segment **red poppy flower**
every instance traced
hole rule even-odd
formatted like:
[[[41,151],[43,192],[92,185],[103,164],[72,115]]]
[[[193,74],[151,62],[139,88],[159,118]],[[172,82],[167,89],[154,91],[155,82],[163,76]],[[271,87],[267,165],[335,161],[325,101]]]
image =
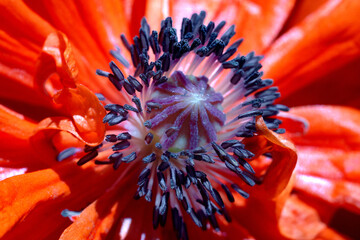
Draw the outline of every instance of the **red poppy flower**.
[[[2,80],[0,118],[1,136],[0,165],[0,236],[5,239],[16,239],[25,236],[30,239],[159,239],[207,237],[213,239],[343,239],[360,237],[354,224],[360,219],[359,124],[360,112],[352,108],[318,105],[288,109],[283,104],[291,106],[307,104],[339,104],[358,107],[359,76],[357,70],[360,53],[360,25],[356,19],[360,4],[355,1],[309,1],[224,2],[212,1],[129,1],[62,1],[4,1],[0,3],[0,72]],[[250,51],[265,55],[262,71],[259,57]],[[271,87],[272,81],[264,77],[271,77],[279,88]],[[238,50],[246,55],[233,56]]]

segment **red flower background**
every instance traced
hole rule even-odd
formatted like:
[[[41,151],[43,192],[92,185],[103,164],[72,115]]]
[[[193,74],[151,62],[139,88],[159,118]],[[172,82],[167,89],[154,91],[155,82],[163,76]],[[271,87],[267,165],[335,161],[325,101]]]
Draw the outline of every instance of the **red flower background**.
[[[1,1],[0,6],[0,101],[2,105],[0,109],[0,237],[7,239],[57,239],[61,234],[61,239],[116,239],[125,219],[132,217],[129,239],[139,239],[143,232],[148,236],[166,238],[173,234],[168,228],[152,230],[151,217],[143,214],[148,206],[132,199],[133,190],[126,181],[116,181],[121,173],[106,166],[96,166],[91,163],[79,167],[72,161],[57,162],[55,158],[58,152],[69,147],[98,144],[103,140],[105,128],[101,121],[106,112],[93,93],[102,93],[109,101],[118,102],[120,98],[110,83],[95,75],[95,69],[107,69],[111,58],[109,50],[122,45],[119,37],[122,32],[130,38],[137,34],[141,19],[145,15],[152,28],[157,28],[166,16],[173,16],[175,26],[179,26],[181,18],[203,10],[208,11],[206,20],[223,21],[236,25],[236,38],[244,37],[245,41],[240,48],[241,53],[252,51],[265,56],[262,62],[266,77],[272,78],[282,94],[280,102],[292,107],[290,113],[280,115],[288,138],[295,144],[298,158],[296,167],[290,179],[273,199],[255,198],[242,207],[242,199],[231,208],[233,219],[232,223],[221,226],[226,236],[189,227],[189,237],[201,237],[235,239],[243,238],[270,239],[337,239],[360,238],[356,223],[360,221],[360,113],[356,108],[360,108],[360,23],[358,19],[360,4],[356,0],[288,1],[174,1]],[[258,121],[258,128],[262,130],[262,136],[256,143],[264,143],[263,148],[271,147],[289,161],[281,160],[278,167],[284,168],[284,175],[291,173],[291,165],[295,159],[292,144],[271,132]],[[73,223],[59,214],[64,209],[85,210]],[[275,184],[273,192],[280,183],[269,177],[268,184]],[[259,161],[259,169],[267,167],[269,163]],[[249,141],[250,148],[255,146]]]

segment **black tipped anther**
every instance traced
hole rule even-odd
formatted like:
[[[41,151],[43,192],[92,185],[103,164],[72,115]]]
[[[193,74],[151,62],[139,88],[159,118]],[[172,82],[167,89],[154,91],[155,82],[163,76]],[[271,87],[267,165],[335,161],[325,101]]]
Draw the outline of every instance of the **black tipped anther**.
[[[148,120],[144,122],[144,126],[149,129],[151,129],[152,126],[151,121]]]

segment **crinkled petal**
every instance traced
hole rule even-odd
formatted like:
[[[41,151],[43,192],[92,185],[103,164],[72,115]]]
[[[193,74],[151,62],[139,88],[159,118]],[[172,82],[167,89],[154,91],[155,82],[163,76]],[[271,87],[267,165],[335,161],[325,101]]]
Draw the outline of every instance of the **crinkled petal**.
[[[4,98],[8,99],[20,101],[26,100],[24,96],[18,96],[14,94],[9,94],[19,90],[20,87],[33,104],[37,106],[47,102],[36,95],[36,91],[32,92],[33,84],[33,76],[35,69],[31,63],[35,61],[43,43],[49,34],[59,30],[65,32],[68,36],[74,47],[75,57],[79,71],[79,82],[84,83],[95,92],[101,92],[108,98],[113,101],[119,98],[111,83],[103,78],[95,75],[96,68],[107,70],[110,59],[109,50],[120,44],[119,33],[128,33],[127,21],[124,17],[123,11],[124,11],[122,2],[109,0],[100,2],[96,1],[73,2],[73,1],[64,2],[48,1],[41,2],[21,1],[3,1],[0,6],[1,20],[0,28],[5,34],[4,39],[0,39],[0,48],[4,54],[0,55],[0,60],[4,66],[0,65],[0,73],[10,79],[0,92]],[[20,45],[17,43],[18,39],[22,40]],[[2,61],[1,57],[9,58]],[[46,108],[50,106],[45,104]],[[123,54],[127,55],[124,50]],[[22,110],[26,111],[26,107]]]
[[[24,140],[28,139],[32,134],[35,128],[36,128],[36,124],[32,122],[27,119],[22,115],[11,110],[2,105],[0,105],[0,132],[3,134],[7,134],[16,138]],[[0,139],[4,139],[5,138],[0,138]],[[10,143],[13,144],[15,143]]]
[[[310,127],[308,133],[304,136],[296,136],[292,138],[297,146],[299,154],[298,166],[296,170],[296,175],[295,188],[307,194],[312,195],[334,205],[335,206],[345,208],[356,213],[360,213],[360,164],[359,159],[360,139],[359,135],[360,131],[359,124],[360,116],[360,112],[354,109],[345,107],[323,106],[310,106],[304,107],[293,108],[291,113],[307,119]]]
[[[0,236],[6,239],[18,239],[26,233],[31,235],[32,239],[38,239],[55,238],[65,228],[69,221],[61,216],[61,211],[66,208],[80,210],[86,206],[89,202],[93,201],[102,194],[105,190],[115,179],[116,175],[111,167],[96,167],[89,165],[81,168],[76,166],[71,160],[60,164],[53,168],[25,174],[9,178],[0,182],[1,199],[0,200],[0,220],[1,224],[0,231]],[[44,221],[44,216],[48,216],[51,221]]]
[[[80,85],[75,89],[67,89],[58,96],[58,102],[68,106],[78,106],[76,107],[67,109],[69,112],[70,117],[50,117],[43,120],[39,123],[34,134],[31,138],[31,141],[35,149],[47,156],[49,160],[53,160],[56,153],[54,147],[61,150],[73,143],[78,146],[76,141],[72,138],[74,137],[80,140],[84,143],[90,146],[94,146],[98,145],[103,141],[105,134],[105,126],[102,122],[102,120],[105,115],[105,111],[94,94],[89,91],[86,87]],[[68,135],[61,134],[64,132],[69,133]]]
[[[58,117],[48,118],[39,123],[36,135],[41,131],[48,130],[67,131],[90,145],[97,145],[103,140],[105,132],[105,127],[102,120],[105,115],[105,110],[94,93],[84,86],[76,83],[78,75],[78,70],[76,66],[71,47],[66,36],[59,32],[57,32],[49,35],[44,45],[43,50],[39,58],[37,69],[36,79],[37,87],[45,93],[51,95],[56,106],[64,113],[65,117]],[[59,82],[55,82],[52,87],[56,86],[62,90],[46,88],[45,83],[53,73],[59,74]]]
[[[102,120],[105,115],[105,110],[102,105],[99,101],[95,94],[92,93],[89,89],[82,85],[77,85],[77,89],[65,88],[59,92],[54,96],[54,100],[56,103],[61,105],[67,115],[72,117],[72,120],[76,128],[77,133],[83,140],[91,145],[98,144],[103,140],[105,133],[105,126],[102,122]]]
[[[338,207],[342,207],[354,212],[358,214],[360,213],[360,184],[355,183],[339,179],[333,179],[323,178],[305,174],[297,174],[294,188],[295,186],[296,189],[321,199],[334,205]]]
[[[282,234],[286,236],[291,239],[314,239],[326,226],[321,220],[319,214],[315,209],[303,202],[295,195],[291,195],[286,201],[279,220],[279,223]]]
[[[293,144],[288,140],[277,134],[271,130],[266,127],[264,120],[260,117],[258,117],[256,122],[256,126],[259,136],[245,140],[245,144],[250,151],[259,155],[263,154],[268,152],[272,154],[272,161],[265,175],[261,185],[259,187],[261,193],[270,198],[275,198],[285,189],[289,182],[296,164],[297,156],[295,148]]]
[[[262,179],[262,184],[251,187],[244,188],[250,195],[243,205],[231,206],[230,210],[236,221],[242,225],[257,239],[287,239],[280,233],[279,222],[280,214],[284,204],[289,195],[293,185],[293,171],[295,167],[297,159],[297,155],[293,144],[288,140],[275,133],[267,128],[262,118],[258,117],[256,123],[257,130],[259,135],[245,140],[244,142],[248,150],[259,155],[266,153],[271,153],[272,157],[270,164],[255,164],[263,159],[259,158],[252,161],[252,165],[256,166],[257,172],[260,165],[267,168],[265,175]],[[261,225],[261,231],[258,230]]]
[[[313,14],[317,14],[317,11],[323,7],[328,3],[332,1],[332,2],[336,2],[338,0],[321,0],[315,1],[307,0],[304,0],[300,1],[296,1],[296,2],[293,9],[282,30],[282,33],[288,31],[291,27],[295,26],[300,23],[306,18],[312,15]]]
[[[131,207],[131,202],[133,201],[132,194],[129,194],[129,190],[135,192],[136,188],[134,184],[132,188],[124,187],[129,184],[127,182],[135,181],[134,174],[127,174],[125,178],[119,176],[117,181],[113,185],[105,194],[88,206],[66,230],[62,234],[60,238],[62,240],[71,239],[102,239],[102,235],[110,236],[110,234],[114,234],[113,230],[119,223],[121,217],[120,214],[127,208]]]
[[[41,46],[47,35],[54,30],[50,24],[45,21],[37,14],[32,11],[24,1],[18,1],[6,0],[0,2],[0,29],[4,29],[8,33],[13,36],[19,38],[28,39],[24,41],[30,41],[37,44]]]
[[[59,2],[50,0],[51,1],[29,2],[30,8],[51,24],[55,28],[64,33],[65,33],[74,48],[74,56],[79,69],[79,74],[78,81],[88,87],[95,92],[100,92],[112,101],[119,99],[119,95],[111,83],[104,78],[95,75],[96,69],[109,70],[108,63],[112,59],[109,51],[120,45],[120,40],[119,35],[124,32],[129,38],[127,21],[124,11],[123,2],[111,0],[101,1],[63,1]],[[124,71],[127,70],[119,63],[119,67]],[[121,52],[128,57],[126,50]]]
[[[1,105],[0,106],[0,156],[1,180],[25,171],[32,171],[41,167],[41,164],[37,161],[38,159],[28,140],[33,133],[36,127],[36,124],[30,121],[20,114],[14,112]]]
[[[314,106],[296,107],[291,109],[291,113],[306,119],[309,123],[310,127],[306,135],[294,137],[291,140],[297,145],[301,145],[319,147],[327,147],[336,149],[351,150],[360,150],[360,111],[352,108],[346,107],[316,105]]]
[[[360,25],[358,22],[358,13],[360,9],[360,1],[344,0],[346,1],[330,1],[316,12],[307,18],[300,24],[291,29],[277,40],[266,54],[265,60],[263,61],[265,76],[275,79],[276,86],[279,86],[283,96],[288,96],[299,89],[309,84],[330,72],[341,67],[358,58],[360,51]]]
[[[105,134],[105,126],[102,122],[102,120],[105,115],[105,110],[95,95],[88,89],[84,86],[78,84],[75,89],[69,88],[65,88],[57,93],[54,97],[54,101],[62,107],[60,107],[66,115],[62,117],[50,117],[43,120],[39,123],[31,139],[34,149],[42,155],[48,164],[52,163],[58,151],[63,149],[71,143],[78,147],[79,142],[74,139],[74,137],[86,144],[90,146],[94,146],[98,145],[103,141]],[[63,134],[65,131],[69,135]]]
[[[105,111],[99,103],[99,110],[94,112],[94,105],[91,105],[83,115],[73,115],[73,118],[69,117],[52,117],[42,120],[38,125],[35,132],[30,139],[33,147],[38,154],[49,166],[55,164],[55,156],[61,151],[69,147],[82,147],[84,143],[90,146],[97,146],[103,141],[105,133],[105,126],[102,122],[102,119],[105,114]],[[86,106],[86,102],[81,104]],[[96,98],[90,91],[89,93]],[[87,92],[89,89],[84,88]],[[77,96],[75,94],[75,101]],[[75,107],[74,110],[78,110]]]
[[[46,94],[45,86],[45,82],[53,73],[57,73],[60,79],[61,85],[65,88],[76,88],[76,82],[78,74],[78,70],[76,66],[72,50],[70,45],[66,36],[60,32],[56,32],[49,35],[44,43],[43,50],[39,57],[37,67],[37,71],[35,76],[36,86],[42,91]],[[51,92],[49,94],[53,96],[54,92]]]

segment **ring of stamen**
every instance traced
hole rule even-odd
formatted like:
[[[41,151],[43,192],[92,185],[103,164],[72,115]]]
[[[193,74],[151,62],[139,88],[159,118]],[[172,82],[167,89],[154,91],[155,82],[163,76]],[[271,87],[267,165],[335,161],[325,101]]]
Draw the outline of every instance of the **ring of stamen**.
[[[105,107],[107,114],[102,121],[121,130],[109,130],[103,144],[96,147],[85,147],[85,154],[77,163],[81,165],[97,157],[99,151],[110,153],[107,161],[96,160],[95,164],[111,164],[117,170],[122,162],[129,163],[130,168],[139,168],[138,189],[134,197],[138,199],[143,197],[149,202],[154,201],[153,218],[153,227],[165,226],[168,212],[171,211],[173,226],[178,238],[187,238],[187,232],[183,214],[188,214],[196,225],[206,230],[208,221],[215,230],[220,230],[215,214],[223,215],[228,222],[232,221],[219,191],[227,198],[229,202],[234,202],[233,190],[246,199],[250,196],[240,186],[232,181],[233,177],[227,178],[229,172],[241,179],[243,183],[252,186],[260,182],[248,161],[255,155],[246,149],[241,140],[256,135],[255,117],[262,116],[268,128],[278,133],[285,132],[278,127],[282,122],[274,117],[281,111],[287,111],[288,107],[272,103],[280,96],[276,87],[271,87],[272,79],[262,79],[261,65],[259,61],[263,58],[252,52],[245,56],[238,56],[229,60],[236,52],[243,39],[235,41],[229,46],[230,40],[235,34],[233,25],[223,32],[224,21],[216,26],[213,22],[204,25],[205,12],[192,15],[191,19],[183,18],[179,39],[170,17],[161,22],[161,32],[151,31],[145,17],[142,21],[139,36],[134,37],[131,45],[122,34],[121,40],[131,56],[132,67],[121,53],[119,48],[110,52],[125,68],[133,69],[134,74],[126,77],[114,61],[109,64],[111,72],[97,70],[97,74],[106,77],[128,101],[123,105],[109,102],[99,95],[102,101],[108,103]]]

